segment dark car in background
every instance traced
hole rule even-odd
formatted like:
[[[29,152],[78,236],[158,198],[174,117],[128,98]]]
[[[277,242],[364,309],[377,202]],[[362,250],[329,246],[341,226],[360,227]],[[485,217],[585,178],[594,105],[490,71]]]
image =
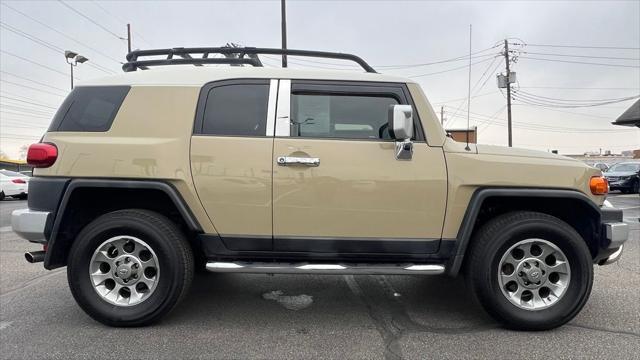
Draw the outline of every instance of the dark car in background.
[[[635,161],[633,162],[624,162],[618,163],[612,166],[603,174],[608,181],[609,182],[610,190],[619,190],[624,193],[640,193],[640,161]]]

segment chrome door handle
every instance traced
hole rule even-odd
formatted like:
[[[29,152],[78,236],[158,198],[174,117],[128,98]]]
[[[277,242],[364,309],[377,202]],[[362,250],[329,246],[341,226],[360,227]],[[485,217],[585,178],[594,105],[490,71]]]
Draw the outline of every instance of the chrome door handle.
[[[312,167],[318,167],[320,164],[320,158],[301,157],[297,157],[281,156],[277,158],[278,165],[282,166],[301,165]]]

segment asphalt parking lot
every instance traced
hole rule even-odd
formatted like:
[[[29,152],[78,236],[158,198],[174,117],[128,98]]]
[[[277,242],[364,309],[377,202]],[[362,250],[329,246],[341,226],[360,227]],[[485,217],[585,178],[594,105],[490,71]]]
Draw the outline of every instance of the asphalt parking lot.
[[[613,265],[595,268],[595,281],[590,300],[580,314],[566,326],[548,332],[517,332],[501,329],[471,300],[462,280],[443,277],[397,276],[346,276],[209,274],[196,277],[190,295],[174,312],[159,324],[145,328],[117,329],[103,326],[85,315],[75,303],[67,286],[65,268],[47,272],[40,264],[27,264],[23,257],[24,250],[38,250],[38,246],[20,239],[11,231],[9,214],[14,209],[26,207],[26,201],[0,201],[0,357],[4,359],[137,358],[359,358],[367,359],[482,358],[640,358],[640,201],[637,195],[614,195],[609,197],[614,206],[624,209],[625,221],[631,224],[631,235],[620,261]],[[286,303],[263,298],[263,294],[278,290],[285,295],[310,295],[314,301],[305,308],[297,311],[285,308]]]

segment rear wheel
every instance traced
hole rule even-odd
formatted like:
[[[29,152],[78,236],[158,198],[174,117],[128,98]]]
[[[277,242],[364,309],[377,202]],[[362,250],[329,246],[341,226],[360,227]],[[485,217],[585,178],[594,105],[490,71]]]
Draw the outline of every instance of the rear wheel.
[[[593,280],[593,266],[590,252],[581,236],[570,226],[561,220],[546,214],[531,212],[513,212],[495,218],[482,227],[474,237],[465,270],[470,285],[478,299],[489,314],[509,328],[525,330],[544,330],[561,326],[576,316],[589,298]]]
[[[193,277],[193,254],[185,237],[171,221],[162,215],[147,210],[122,210],[106,214],[98,218],[85,227],[76,238],[69,255],[67,272],[69,285],[74,297],[82,309],[94,319],[110,326],[143,326],[158,320],[172,309],[187,292]]]
[[[0,201],[4,200],[5,196],[5,193],[2,191],[0,191]]]

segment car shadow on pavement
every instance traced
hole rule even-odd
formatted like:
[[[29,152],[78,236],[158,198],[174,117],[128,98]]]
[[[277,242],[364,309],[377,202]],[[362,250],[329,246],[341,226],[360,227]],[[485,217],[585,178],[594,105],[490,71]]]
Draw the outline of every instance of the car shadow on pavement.
[[[458,333],[480,331],[499,326],[484,313],[466,288],[462,278],[454,279],[445,276],[315,275],[202,274],[198,274],[194,280],[191,291],[183,303],[165,320],[163,324],[220,322],[242,326],[291,327],[308,331],[310,326],[319,329],[329,329],[337,327],[374,326],[385,337],[395,338],[406,332]],[[311,305],[298,311],[288,309],[277,302],[266,300],[263,295],[275,291],[287,296],[307,295],[313,299]]]

